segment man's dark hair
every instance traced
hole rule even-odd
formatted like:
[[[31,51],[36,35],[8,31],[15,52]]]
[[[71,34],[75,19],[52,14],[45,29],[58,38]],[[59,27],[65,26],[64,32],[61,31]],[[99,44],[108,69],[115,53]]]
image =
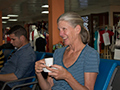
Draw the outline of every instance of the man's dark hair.
[[[7,34],[11,35],[9,34],[15,34],[15,36],[20,37],[22,35],[26,37],[27,40],[27,32],[25,28],[20,25],[16,25],[14,26],[9,30]]]

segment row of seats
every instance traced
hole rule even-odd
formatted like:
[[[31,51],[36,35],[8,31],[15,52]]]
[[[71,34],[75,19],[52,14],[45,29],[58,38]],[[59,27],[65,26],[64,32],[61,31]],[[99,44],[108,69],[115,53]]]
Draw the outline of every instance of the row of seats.
[[[111,88],[111,86],[109,85],[111,80],[112,83],[112,80],[110,79],[114,78],[114,74],[112,74],[116,72],[117,64],[116,62],[111,62],[111,60],[101,59],[100,58],[99,72],[99,73],[97,77],[95,85],[94,90],[113,90],[109,88]]]
[[[119,84],[120,80],[119,76],[120,78],[120,60],[116,60],[106,59],[101,59],[100,61],[109,63],[109,65],[107,64],[105,64],[104,68],[103,65],[99,65],[101,66],[99,67],[103,69],[101,70],[104,75],[107,74],[108,71],[108,75],[106,79],[102,74],[98,74],[101,75],[101,79],[105,79],[105,81],[104,88],[102,89],[95,89],[98,90],[120,90],[120,85]],[[111,62],[111,66],[109,71],[109,68],[107,71],[107,69],[109,66]],[[103,80],[98,80],[101,81]],[[103,72],[104,70],[104,74]]]
[[[113,90],[112,83],[116,75],[116,73],[118,70],[118,66],[120,66],[120,61],[118,60],[112,60],[104,59],[100,59],[99,72],[99,73],[97,77],[95,85],[94,90]],[[37,59],[35,60],[39,60],[46,57],[52,57],[53,55],[53,53],[39,52],[35,51],[36,55],[37,55]],[[31,83],[25,84],[24,85],[24,86],[38,83],[37,80],[36,82],[34,78]],[[14,90],[16,87],[23,86],[23,85],[19,85],[12,88],[12,90]],[[32,85],[31,88],[33,88],[33,87]],[[33,90],[35,89],[31,89]],[[35,76],[35,73],[34,74]]]
[[[30,77],[25,78],[13,81],[7,82],[5,83],[2,89],[3,90],[5,89],[3,88],[7,85],[6,84],[13,82],[16,82],[22,80],[26,80],[25,83],[34,82],[36,78],[35,75],[35,70],[31,73]],[[45,52],[41,52],[35,51],[36,57],[36,61],[40,60],[47,57],[53,57],[53,53]],[[5,56],[5,61],[6,63],[7,59],[14,50],[12,49],[4,49],[2,50]],[[32,85],[28,86],[31,88],[34,86]],[[23,85],[18,85],[17,88],[19,86],[20,87]],[[43,73],[43,75],[47,75],[45,74]],[[15,86],[15,88],[16,88],[16,87]]]

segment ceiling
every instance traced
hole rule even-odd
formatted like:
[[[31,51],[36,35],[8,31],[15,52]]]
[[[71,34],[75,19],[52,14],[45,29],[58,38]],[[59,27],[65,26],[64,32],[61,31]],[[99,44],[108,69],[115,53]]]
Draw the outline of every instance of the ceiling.
[[[3,24],[3,26],[9,26],[14,24],[15,23],[22,23],[22,24],[26,23],[30,23],[34,22],[38,20],[48,20],[48,15],[46,14],[41,14],[41,11],[48,10],[47,8],[41,8],[41,4],[42,5],[48,4],[48,0],[0,0],[0,11],[2,11],[2,16],[7,16],[9,14],[17,14],[19,15],[18,20],[17,22],[7,22],[7,24]],[[90,13],[94,13],[94,12],[98,11],[104,7],[108,7],[114,5],[120,6],[120,0],[64,0],[65,2],[65,12],[69,11],[84,12],[82,13],[86,14],[85,11],[88,13],[88,9]]]

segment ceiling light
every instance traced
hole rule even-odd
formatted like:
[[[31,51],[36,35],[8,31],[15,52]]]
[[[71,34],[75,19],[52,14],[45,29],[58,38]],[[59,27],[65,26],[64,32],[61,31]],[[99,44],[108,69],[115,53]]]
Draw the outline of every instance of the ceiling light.
[[[9,19],[11,17],[2,17],[2,19]]]
[[[2,23],[7,23],[7,21],[2,21]]]
[[[42,5],[41,7],[46,8],[50,7],[47,5]]]
[[[9,17],[18,17],[18,15],[6,15]]]
[[[48,14],[50,12],[48,11],[43,11],[40,13]]]
[[[17,21],[17,19],[10,19],[7,21]]]

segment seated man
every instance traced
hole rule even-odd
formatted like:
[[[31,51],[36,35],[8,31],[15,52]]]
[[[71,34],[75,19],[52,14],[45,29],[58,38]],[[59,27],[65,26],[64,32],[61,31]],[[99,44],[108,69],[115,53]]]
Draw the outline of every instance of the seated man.
[[[10,43],[18,49],[16,51],[8,61],[7,59],[7,64],[6,62],[4,66],[1,70],[0,75],[0,90],[1,90],[2,86],[3,86],[4,82],[9,81],[16,80],[22,78],[24,78],[30,76],[30,75],[34,69],[34,64],[36,57],[35,53],[30,44],[28,41],[27,36],[27,31],[22,26],[18,25],[17,25],[13,27],[9,30],[8,34],[10,35],[10,39],[11,39]],[[9,83],[5,89],[6,90],[11,90],[11,87],[15,86],[13,85],[17,85],[24,82],[16,82],[14,83]]]

